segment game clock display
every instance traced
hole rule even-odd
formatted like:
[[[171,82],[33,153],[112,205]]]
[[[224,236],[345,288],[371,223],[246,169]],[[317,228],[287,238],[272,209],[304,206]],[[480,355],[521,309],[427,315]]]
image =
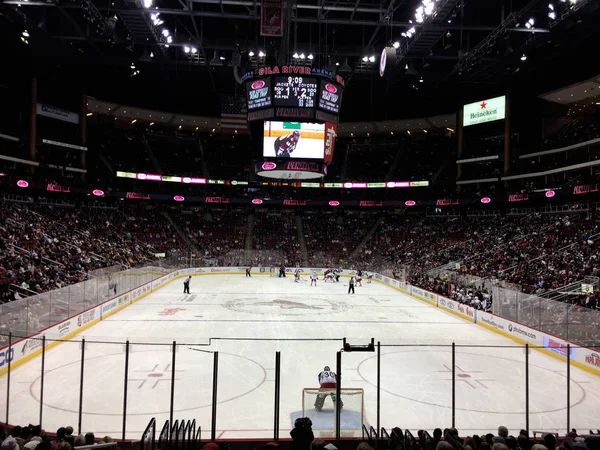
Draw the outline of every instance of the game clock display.
[[[316,78],[296,76],[291,76],[287,77],[275,77],[274,90],[274,106],[279,107],[304,108],[314,108],[318,87]]]

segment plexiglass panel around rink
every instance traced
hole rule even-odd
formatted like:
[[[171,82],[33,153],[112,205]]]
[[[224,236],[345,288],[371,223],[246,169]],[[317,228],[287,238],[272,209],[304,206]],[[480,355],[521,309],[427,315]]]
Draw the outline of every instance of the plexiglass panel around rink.
[[[81,290],[78,286],[64,298],[57,292],[1,306],[3,317],[9,317],[12,331],[28,333],[85,307],[114,294],[118,296],[92,314],[64,321],[49,334],[45,354],[41,354],[42,341],[1,335],[4,347],[0,367],[0,420],[15,424],[40,423],[49,431],[68,424],[78,431],[138,439],[154,417],[157,441],[161,432],[194,421],[202,439],[267,438],[288,438],[298,418],[309,417],[314,435],[326,439],[377,434],[397,427],[414,432],[455,426],[461,435],[493,432],[503,424],[514,434],[523,428],[564,433],[568,429],[597,429],[595,421],[600,412],[600,378],[574,364],[569,367],[564,359],[596,361],[593,350],[540,339],[548,347],[527,352],[523,345],[489,329],[494,323],[506,333],[497,319],[485,328],[474,314],[467,320],[451,313],[431,295],[418,300],[376,281],[356,286],[356,294],[348,293],[347,278],[311,286],[308,279],[270,277],[268,272],[193,277],[190,294],[183,293],[182,278],[174,278],[152,290],[137,290],[129,296],[119,294],[156,274],[148,272],[120,274],[116,287],[111,277]],[[570,310],[567,315],[541,307],[532,301],[521,306],[531,309],[546,331],[559,334],[578,330],[587,334],[593,321]],[[319,372],[336,372],[339,389],[320,385]],[[525,330],[513,327],[512,334],[533,337],[537,330]],[[8,354],[19,360],[8,375]],[[365,351],[348,351],[343,338],[349,344]],[[518,309],[520,319],[530,310]],[[365,348],[373,338],[374,347]]]

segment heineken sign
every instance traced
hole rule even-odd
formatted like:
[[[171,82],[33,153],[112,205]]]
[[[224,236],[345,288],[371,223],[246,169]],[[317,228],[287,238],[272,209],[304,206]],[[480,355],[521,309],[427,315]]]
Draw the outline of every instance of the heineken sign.
[[[464,105],[463,126],[467,126],[490,122],[505,119],[506,96],[497,97],[470,104]]]

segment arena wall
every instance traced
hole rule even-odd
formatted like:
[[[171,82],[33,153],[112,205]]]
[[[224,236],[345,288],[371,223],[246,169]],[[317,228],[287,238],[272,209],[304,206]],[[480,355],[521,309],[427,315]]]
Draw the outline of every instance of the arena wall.
[[[247,267],[206,267],[176,270],[104,302],[79,314],[58,323],[26,338],[15,341],[10,348],[6,346],[0,349],[0,376],[8,372],[8,360],[11,359],[11,368],[15,368],[42,353],[42,337],[46,336],[48,350],[64,341],[69,340],[86,329],[156,291],[174,280],[189,276],[199,276],[223,274],[244,275]],[[572,364],[593,374],[600,375],[600,356],[596,351],[570,343],[563,339],[483,311],[476,310],[453,300],[381,274],[374,273],[374,279],[416,299],[509,338],[521,344],[529,343],[530,347],[556,358],[566,361],[567,351],[567,344],[570,344],[571,360]],[[251,275],[270,275],[270,267],[256,267],[251,270]],[[300,268],[302,275],[309,275],[313,269],[319,276],[323,276],[324,268]],[[355,271],[345,269],[341,271],[343,277],[350,277]],[[291,275],[297,268],[287,268],[286,272]]]

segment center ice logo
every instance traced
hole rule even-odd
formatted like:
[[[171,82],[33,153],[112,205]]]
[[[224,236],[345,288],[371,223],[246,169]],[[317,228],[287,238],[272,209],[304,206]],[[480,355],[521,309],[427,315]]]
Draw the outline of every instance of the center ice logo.
[[[304,301],[304,298],[300,299],[292,298],[285,299],[277,298],[269,300],[262,298],[254,297],[256,298],[240,299],[227,301],[223,306],[229,310],[246,313],[262,315],[267,315],[278,314],[288,316],[296,316],[320,314],[329,314],[333,312],[341,312],[349,309],[349,305],[343,302],[338,302],[320,299],[313,302]]]

